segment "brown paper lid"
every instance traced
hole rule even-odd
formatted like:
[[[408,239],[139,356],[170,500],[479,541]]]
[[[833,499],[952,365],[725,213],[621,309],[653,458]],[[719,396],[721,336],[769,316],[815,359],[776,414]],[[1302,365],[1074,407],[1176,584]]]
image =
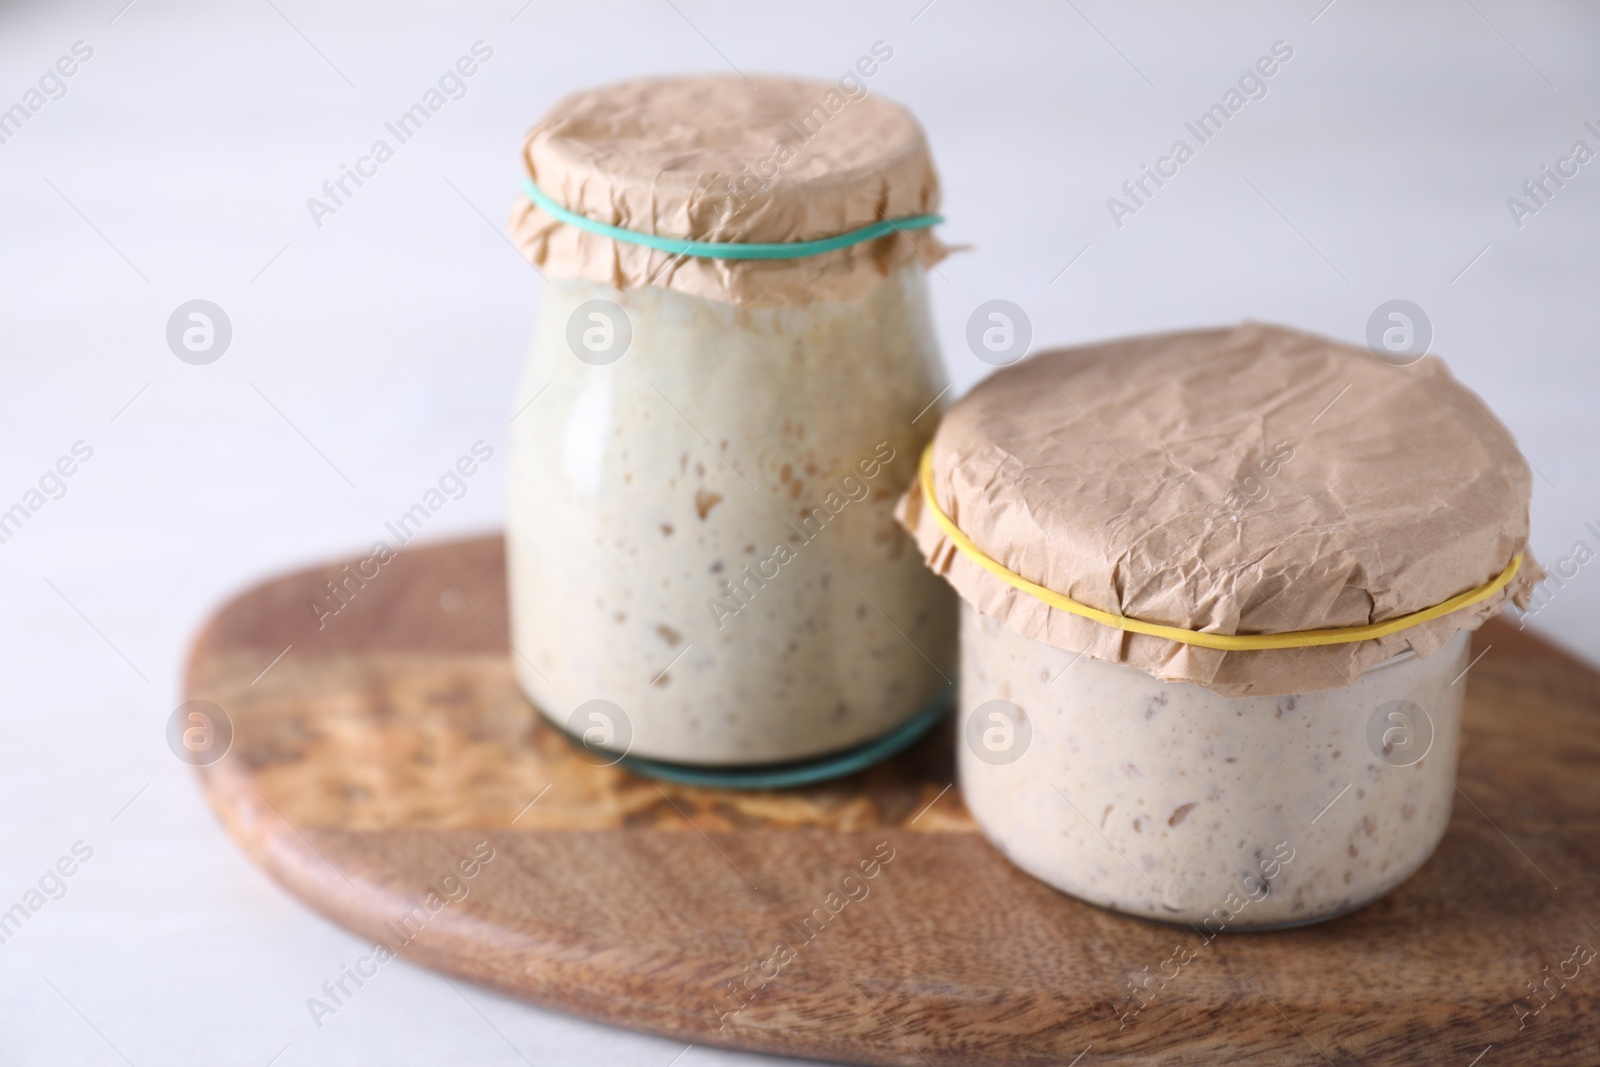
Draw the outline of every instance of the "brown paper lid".
[[[649,234],[702,241],[782,243],[831,238],[881,221],[936,212],[939,201],[938,180],[923,132],[907,110],[872,93],[861,80],[843,84],[770,76],[711,75],[646,78],[578,92],[559,101],[527,134],[524,153],[529,178],[558,205],[596,221]],[[547,276],[588,279],[623,289],[657,285],[742,305],[765,306],[856,301],[894,268],[913,259],[931,266],[947,252],[929,230],[903,231],[821,255],[797,259],[742,261],[680,257],[562,224],[521,195],[513,206],[510,228],[516,244]]]
[[[987,555],[1030,581],[1097,609],[1157,624],[1224,634],[1272,634],[1378,623],[1428,608],[1493,580],[1527,544],[1531,472],[1505,427],[1432,356],[1400,368],[1366,351],[1281,327],[1248,323],[1234,328],[1166,334],[1041,353],[986,379],[946,414],[932,445],[932,477],[941,510]],[[912,486],[897,509],[930,564],[974,606],[1030,638],[1099,659],[1130,664],[1164,680],[1194,682],[1229,696],[1297,693],[1345,686],[1371,665],[1409,649],[1431,655],[1458,629],[1475,629],[1513,597],[1520,604],[1543,572],[1529,557],[1507,587],[1481,603],[1377,640],[1316,647],[1224,652],[1122,631],[1053,607],[997,578],[951,544]]]

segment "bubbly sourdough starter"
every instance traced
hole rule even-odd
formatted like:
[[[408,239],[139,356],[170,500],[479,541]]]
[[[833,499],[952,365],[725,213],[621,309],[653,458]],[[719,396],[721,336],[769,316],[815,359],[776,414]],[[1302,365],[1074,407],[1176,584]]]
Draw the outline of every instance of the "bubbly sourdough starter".
[[[1382,895],[1414,872],[1435,849],[1451,812],[1464,681],[1451,685],[1467,665],[1469,634],[1462,630],[1435,656],[1400,656],[1365,673],[1347,688],[1286,697],[1225,698],[1196,685],[1163,682],[1129,666],[1090,659],[1024,637],[963,604],[960,712],[964,722],[979,705],[996,698],[1017,704],[1033,732],[1021,757],[1004,766],[980,760],[967,742],[958,743],[960,778],[966,802],[990,840],[1021,868],[1064,892],[1125,913],[1217,929],[1292,924],[1342,914]],[[1375,710],[1399,699],[1425,709],[1434,734],[1426,756],[1409,766],[1391,766],[1368,745],[1369,722]]]
[[[613,702],[626,718],[611,746],[665,761],[727,765],[784,761],[826,753],[869,740],[908,720],[940,696],[955,662],[956,598],[940,579],[929,572],[891,512],[937,422],[937,409],[920,415],[944,388],[919,266],[900,267],[856,304],[750,309],[659,288],[619,291],[584,281],[553,281],[546,286],[535,342],[517,404],[539,395],[513,423],[508,540],[515,666],[523,689],[547,717],[566,728],[576,707],[596,698]],[[591,366],[568,349],[568,319],[583,302],[608,299],[626,311],[633,331],[630,346],[614,364]]]

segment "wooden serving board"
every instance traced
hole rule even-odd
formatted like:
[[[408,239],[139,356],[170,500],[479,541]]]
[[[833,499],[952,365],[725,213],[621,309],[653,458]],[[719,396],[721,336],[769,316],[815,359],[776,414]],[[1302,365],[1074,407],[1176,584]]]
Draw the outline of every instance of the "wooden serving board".
[[[519,694],[509,665],[502,541],[495,536],[400,553],[321,624],[309,604],[345,574],[336,566],[294,574],[250,590],[223,608],[199,634],[188,669],[188,695],[222,707],[235,732],[228,755],[200,771],[205,793],[227,829],[257,863],[315,910],[419,963],[565,1011],[690,1042],[870,1064],[1454,1064],[1600,1064],[1600,960],[1578,964],[1575,946],[1600,946],[1600,675],[1504,622],[1481,631],[1471,674],[1458,801],[1444,844],[1417,875],[1379,903],[1337,921],[1283,933],[1224,935],[1207,945],[1196,932],[1128,919],[1073,901],[1014,869],[978,835],[953,784],[949,727],[887,764],[846,780],[789,792],[730,793],[658,783],[580,760]],[[1132,1013],[1129,986],[1148,969],[1177,974]],[[752,975],[747,1002],[729,991]],[[1194,956],[1180,967],[1170,962],[1181,945]]]

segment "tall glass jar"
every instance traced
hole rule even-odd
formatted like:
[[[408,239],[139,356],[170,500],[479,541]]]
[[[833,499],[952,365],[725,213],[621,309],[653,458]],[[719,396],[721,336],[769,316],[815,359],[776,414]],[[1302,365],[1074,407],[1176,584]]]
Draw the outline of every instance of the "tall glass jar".
[[[908,262],[855,302],[750,309],[654,286],[625,291],[578,279],[548,283],[514,421],[508,538],[515,664],[522,687],[547,718],[603,748],[681,764],[734,765],[789,761],[849,748],[901,725],[938,700],[954,673],[955,607],[952,592],[926,568],[891,512],[938,417],[929,406],[946,386],[932,333],[924,270]]]
[[[938,707],[954,673],[956,604],[896,524],[891,510],[936,422],[945,384],[932,333],[924,270],[946,252],[932,234],[939,186],[923,131],[906,110],[871,93],[868,81],[894,51],[882,42],[838,83],[737,75],[645,78],[576,93],[556,103],[526,137],[524,195],[513,208],[512,235],[546,280],[537,331],[513,421],[508,540],[514,661],[522,687],[542,713],[594,750],[711,769],[811,762],[782,774],[835,772],[903,740]],[[731,783],[728,771],[699,775]]]

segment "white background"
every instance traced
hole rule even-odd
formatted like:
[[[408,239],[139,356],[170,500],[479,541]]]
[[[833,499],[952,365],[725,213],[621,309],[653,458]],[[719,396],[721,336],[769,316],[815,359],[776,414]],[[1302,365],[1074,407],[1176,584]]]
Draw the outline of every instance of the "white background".
[[[188,637],[217,601],[271,573],[364,548],[478,438],[498,456],[426,531],[430,539],[496,528],[504,512],[502,452],[514,381],[538,302],[537,280],[500,235],[519,177],[519,135],[561,92],[626,75],[675,70],[779,71],[835,77],[880,39],[895,50],[870,87],[909,104],[926,125],[945,179],[946,239],[972,245],[931,279],[944,351],[960,392],[986,370],[964,347],[965,320],[980,301],[1003,296],[1029,311],[1038,346],[1259,317],[1358,342],[1376,305],[1403,296],[1430,314],[1437,352],[1500,414],[1536,467],[1533,548],[1548,563],[1567,553],[1600,511],[1594,432],[1600,375],[1591,357],[1600,269],[1600,162],[1591,163],[1519,230],[1505,200],[1600,122],[1600,9],[1481,0],[1399,5],[1322,0],[1226,5],[932,3],[609,3],[344,4],[251,0],[206,4],[109,1],[0,6],[0,107],[10,106],[78,39],[94,56],[0,153],[0,508],[11,505],[78,439],[95,455],[0,552],[3,647],[0,741],[0,910],[81,838],[95,856],[0,952],[0,1064],[240,1064],[520,1062],[556,1063],[605,1062],[667,1066],[682,1046],[591,1025],[468,988],[490,1025],[435,975],[398,962],[319,1032],[304,1001],[364,947],[278,890],[230,844],[162,739]],[[1295,50],[1269,87],[1119,231],[1104,204],[1279,39]],[[495,50],[468,88],[318,230],[305,203],[480,38]],[[1600,659],[1600,565],[1561,589],[1532,625],[1581,654]],[[226,309],[235,337],[219,363],[189,367],[167,350],[164,325],[177,304],[200,296]],[[696,1047],[683,1066],[744,1059]]]

